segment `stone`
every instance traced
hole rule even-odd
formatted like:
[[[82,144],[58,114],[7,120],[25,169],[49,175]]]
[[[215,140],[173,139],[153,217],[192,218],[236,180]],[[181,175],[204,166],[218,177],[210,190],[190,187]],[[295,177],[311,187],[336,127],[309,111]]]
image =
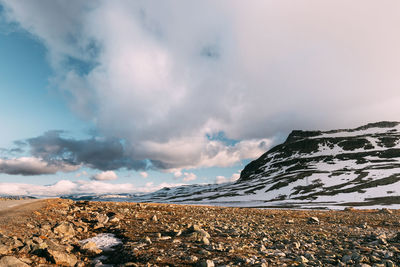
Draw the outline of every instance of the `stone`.
[[[109,217],[106,215],[104,214],[100,214],[96,216],[96,219],[99,224],[103,224],[103,225],[105,224],[109,221]]]
[[[196,265],[199,267],[214,267],[215,265],[213,261],[211,260],[202,260]]]
[[[307,223],[310,224],[320,224],[320,222],[318,218],[316,217],[309,217]]]
[[[299,242],[293,242],[292,244],[295,249],[299,249],[301,245],[300,244]]]
[[[118,217],[114,216],[110,218],[109,222],[113,223],[117,223],[121,221],[120,220]]]
[[[144,240],[144,242],[148,244],[152,244],[152,241],[151,240],[147,235]]]
[[[93,229],[99,229],[104,227],[104,224],[103,224],[99,222],[97,222],[93,227]]]
[[[151,219],[153,222],[157,222],[158,220],[157,216],[155,215],[153,215]]]
[[[210,244],[210,242],[208,238],[207,237],[203,237],[202,242],[203,244],[208,245]]]
[[[103,251],[97,247],[96,243],[95,243],[91,241],[90,241],[88,242],[87,242],[81,246],[81,249],[85,250],[91,253],[98,254],[99,254]]]
[[[347,263],[348,262],[352,259],[351,255],[344,255],[342,258],[342,262]]]
[[[0,255],[6,255],[10,253],[11,251],[11,247],[7,245],[1,244],[0,245]]]
[[[48,249],[47,250],[48,255],[51,260],[51,261],[60,266],[74,266],[77,262],[78,261],[75,255],[69,254],[65,252],[56,250]]]
[[[383,208],[379,211],[382,213],[387,214],[392,214],[393,212],[393,211],[387,208]]]
[[[198,261],[198,257],[197,257],[193,255],[192,255],[188,257],[188,260],[192,262],[197,262]]]
[[[310,262],[309,261],[306,257],[302,256],[300,256],[296,258],[296,261],[300,263],[304,263],[303,264]]]
[[[15,257],[11,256],[5,256],[0,259],[0,266],[9,267],[29,267],[29,265],[23,262]]]
[[[63,222],[54,227],[53,232],[56,234],[66,236],[73,236],[75,235],[75,231],[72,224],[67,222]]]
[[[353,212],[357,210],[353,207],[347,207],[343,210],[349,212]]]

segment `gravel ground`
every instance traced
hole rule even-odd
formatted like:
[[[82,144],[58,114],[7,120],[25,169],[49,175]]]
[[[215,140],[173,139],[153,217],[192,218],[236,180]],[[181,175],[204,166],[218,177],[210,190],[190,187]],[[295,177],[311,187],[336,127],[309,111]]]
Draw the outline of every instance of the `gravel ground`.
[[[16,208],[19,206],[30,203],[38,201],[37,199],[18,200],[6,199],[0,199],[0,212],[11,208]]]
[[[18,262],[19,266],[262,266],[371,266],[381,267],[398,266],[400,259],[400,210],[359,210],[349,209],[345,211],[277,210],[269,210],[162,204],[148,204],[104,202],[92,202],[51,199],[40,202],[44,204],[39,210],[27,212],[11,225],[0,222],[0,267],[11,262]],[[79,241],[105,233],[112,234],[122,242],[108,251],[94,242],[83,243]]]

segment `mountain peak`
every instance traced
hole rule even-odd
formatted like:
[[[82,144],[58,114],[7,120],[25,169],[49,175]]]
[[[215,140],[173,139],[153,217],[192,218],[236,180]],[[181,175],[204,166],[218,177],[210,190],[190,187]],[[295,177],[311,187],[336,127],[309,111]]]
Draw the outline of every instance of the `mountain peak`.
[[[293,130],[289,135],[285,142],[286,144],[298,141],[303,139],[312,137],[316,137],[323,134],[331,134],[343,132],[351,133],[352,132],[363,131],[374,128],[378,128],[382,129],[389,128],[393,128],[399,125],[400,123],[400,122],[390,121],[382,121],[374,123],[369,123],[365,125],[352,129],[346,129],[332,130],[326,131],[314,130],[310,131],[298,130]]]

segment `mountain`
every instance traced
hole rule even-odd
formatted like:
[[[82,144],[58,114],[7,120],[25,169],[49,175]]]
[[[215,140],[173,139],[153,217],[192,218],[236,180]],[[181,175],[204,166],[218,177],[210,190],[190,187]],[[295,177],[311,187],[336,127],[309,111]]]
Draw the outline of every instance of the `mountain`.
[[[326,208],[336,208],[346,206],[381,207],[385,206],[400,207],[400,122],[377,122],[353,129],[347,129],[327,131],[292,131],[285,142],[274,147],[257,159],[248,164],[243,170],[238,182],[219,185],[192,185],[173,188],[165,188],[153,193],[139,196],[132,196],[132,201],[171,202],[176,203],[207,204],[229,206],[258,207]]]

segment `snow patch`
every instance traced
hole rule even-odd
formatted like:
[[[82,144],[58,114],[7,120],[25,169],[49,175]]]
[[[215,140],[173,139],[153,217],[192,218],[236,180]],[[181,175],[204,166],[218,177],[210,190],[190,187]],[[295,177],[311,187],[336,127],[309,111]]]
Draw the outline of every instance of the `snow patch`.
[[[99,234],[94,237],[90,238],[80,241],[80,243],[85,244],[89,242],[94,242],[100,250],[107,251],[113,250],[113,247],[118,245],[123,243],[122,242],[120,239],[116,238],[114,234],[108,233],[102,233],[100,234]]]

